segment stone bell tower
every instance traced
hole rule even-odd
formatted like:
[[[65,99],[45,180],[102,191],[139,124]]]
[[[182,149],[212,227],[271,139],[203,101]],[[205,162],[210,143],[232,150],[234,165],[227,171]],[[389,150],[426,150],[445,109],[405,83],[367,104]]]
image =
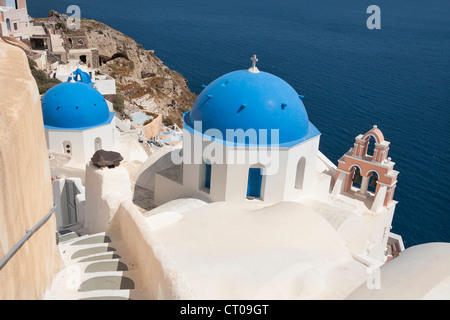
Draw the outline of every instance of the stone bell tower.
[[[380,208],[389,206],[392,202],[399,172],[393,169],[395,164],[388,155],[390,142],[386,141],[380,129],[375,125],[372,129],[363,135],[358,135],[355,139],[354,147],[349,150],[339,161],[334,187],[332,193],[335,195],[351,192],[363,198],[373,196],[373,202],[370,209],[376,213]],[[369,146],[371,137],[375,140],[375,145],[373,149],[373,154],[369,154]],[[374,195],[368,189],[370,183],[374,188]],[[353,182],[360,184],[359,191],[357,187],[353,186]]]

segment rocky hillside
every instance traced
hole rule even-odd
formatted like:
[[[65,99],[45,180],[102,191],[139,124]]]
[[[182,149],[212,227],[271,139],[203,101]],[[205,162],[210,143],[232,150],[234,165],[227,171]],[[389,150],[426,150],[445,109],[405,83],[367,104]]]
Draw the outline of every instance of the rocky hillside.
[[[170,69],[154,54],[153,50],[147,50],[130,38],[118,31],[102,23],[92,20],[82,19],[81,28],[85,31],[90,47],[98,48],[101,65],[99,69],[100,73],[109,75],[116,79],[118,92],[124,97],[124,108],[122,116],[126,116],[133,112],[141,110],[150,112],[163,114],[166,124],[177,123],[181,128],[182,124],[182,113],[190,109],[195,100],[196,96],[187,86],[187,80],[179,73]]]

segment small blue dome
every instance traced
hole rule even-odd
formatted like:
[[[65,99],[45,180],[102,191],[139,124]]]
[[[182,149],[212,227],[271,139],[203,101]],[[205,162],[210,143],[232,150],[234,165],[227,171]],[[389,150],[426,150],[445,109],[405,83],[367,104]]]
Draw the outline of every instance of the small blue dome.
[[[91,79],[90,75],[86,72],[82,71],[81,69],[77,68],[75,72],[74,72],[69,76],[67,81],[69,82],[71,81],[82,82],[93,86],[94,84]]]
[[[114,117],[114,113],[110,112],[104,98],[101,93],[91,86],[82,82],[67,82],[56,85],[45,93],[41,100],[44,124],[47,129],[59,129],[82,130],[110,123]]]
[[[232,141],[226,134],[228,129],[241,129],[245,131],[252,129],[258,130],[267,129],[267,140],[258,140],[257,145],[271,145],[271,129],[279,129],[279,146],[292,146],[320,134],[318,130],[310,123],[304,106],[297,92],[286,82],[277,76],[264,72],[253,73],[246,70],[239,70],[221,76],[204,89],[195,102],[191,111],[184,114],[185,127],[189,131],[204,135],[207,130],[216,129],[221,132],[224,144],[240,145],[236,141]],[[195,131],[195,125],[196,121],[201,121],[201,133]],[[252,145],[251,141],[246,141],[244,145]],[[216,137],[206,137],[217,141]]]

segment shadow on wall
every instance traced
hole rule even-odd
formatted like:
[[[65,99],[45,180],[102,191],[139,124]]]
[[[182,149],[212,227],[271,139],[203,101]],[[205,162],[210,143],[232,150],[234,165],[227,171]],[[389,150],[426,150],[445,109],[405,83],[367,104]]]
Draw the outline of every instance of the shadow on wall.
[[[182,183],[182,165],[175,165],[171,158],[171,153],[175,148],[171,146],[164,146],[156,153],[151,155],[140,168],[136,174],[134,179],[135,185],[133,196],[133,202],[141,208],[147,211],[157,207],[154,203],[155,177],[157,173],[177,182]]]

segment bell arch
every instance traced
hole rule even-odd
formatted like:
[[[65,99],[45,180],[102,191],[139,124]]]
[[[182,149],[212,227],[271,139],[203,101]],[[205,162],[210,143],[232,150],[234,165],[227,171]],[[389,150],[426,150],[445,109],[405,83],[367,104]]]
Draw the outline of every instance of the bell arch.
[[[356,164],[355,164],[350,167],[350,178],[351,186],[353,186],[359,189],[361,188],[361,186],[363,174],[362,170],[360,166]]]
[[[338,195],[351,191],[352,187],[358,190],[358,195],[361,199],[365,199],[373,197],[373,202],[370,209],[375,212],[390,205],[393,201],[393,195],[399,172],[393,169],[395,164],[388,155],[390,142],[384,140],[384,136],[377,126],[373,126],[367,133],[358,135],[355,139],[354,147],[349,150],[339,161],[338,168],[338,172],[333,190],[333,194]],[[375,140],[374,145],[373,154],[371,155],[368,146],[371,139]]]
[[[377,182],[378,182],[380,178],[380,174],[374,169],[369,170],[366,175],[369,180],[368,187],[368,191],[373,193],[375,194],[377,187]]]

